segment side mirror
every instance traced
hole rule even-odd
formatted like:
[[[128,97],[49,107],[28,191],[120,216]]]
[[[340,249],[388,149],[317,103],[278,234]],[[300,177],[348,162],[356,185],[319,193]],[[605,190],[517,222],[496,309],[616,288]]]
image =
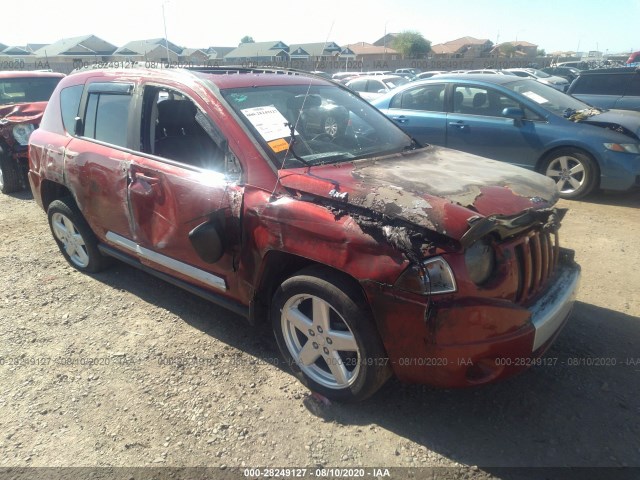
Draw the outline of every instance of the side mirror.
[[[513,119],[514,121],[514,125],[520,125],[525,117],[524,111],[522,109],[514,107],[508,107],[503,109],[502,116]]]

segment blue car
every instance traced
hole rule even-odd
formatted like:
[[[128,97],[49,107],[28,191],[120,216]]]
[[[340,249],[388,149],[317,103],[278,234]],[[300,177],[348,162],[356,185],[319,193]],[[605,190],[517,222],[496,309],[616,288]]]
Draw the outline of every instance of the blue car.
[[[626,110],[600,110],[534,80],[498,75],[467,75],[440,76],[408,84],[378,98],[371,102],[420,143],[439,145],[510,163],[540,172],[554,179],[563,198],[582,198],[597,188],[624,191],[640,186],[640,113]]]

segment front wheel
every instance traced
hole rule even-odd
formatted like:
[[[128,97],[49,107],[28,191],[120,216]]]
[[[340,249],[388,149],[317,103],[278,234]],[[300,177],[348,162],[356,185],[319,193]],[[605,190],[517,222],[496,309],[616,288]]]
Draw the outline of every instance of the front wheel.
[[[363,296],[348,280],[324,268],[313,267],[304,270],[284,281],[274,295],[271,312],[273,330],[280,350],[296,376],[304,385],[328,398],[339,401],[360,401],[372,395],[386,382],[391,372],[387,357],[368,308],[358,299]]]
[[[54,238],[61,252],[70,265],[81,271],[94,273],[102,270],[110,263],[110,259],[99,252],[97,239],[73,200],[67,198],[60,200],[55,200],[49,206],[47,211],[50,228]]]
[[[586,153],[574,149],[566,148],[557,151],[547,158],[543,168],[544,174],[555,181],[561,197],[567,199],[576,199],[584,197],[591,193],[597,184],[597,168],[592,158]]]

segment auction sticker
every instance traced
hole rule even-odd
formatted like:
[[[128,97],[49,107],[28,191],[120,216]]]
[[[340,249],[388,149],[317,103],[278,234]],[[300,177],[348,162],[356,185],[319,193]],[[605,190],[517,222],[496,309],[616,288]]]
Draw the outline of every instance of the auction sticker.
[[[269,142],[268,143],[272,150],[276,153],[278,153],[289,149],[289,143],[285,140],[282,138],[274,140],[273,140]]]
[[[290,136],[291,132],[288,126],[288,121],[275,106],[263,106],[243,109],[242,112],[255,128],[265,141],[269,142],[273,140],[279,139]]]

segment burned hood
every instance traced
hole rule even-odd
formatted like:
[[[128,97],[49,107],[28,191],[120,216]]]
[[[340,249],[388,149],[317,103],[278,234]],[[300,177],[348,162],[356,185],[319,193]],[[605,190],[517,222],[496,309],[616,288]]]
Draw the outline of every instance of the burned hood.
[[[604,111],[601,113],[580,119],[580,122],[609,129],[626,135],[636,140],[640,139],[640,112],[628,110],[617,110],[613,109]]]
[[[0,105],[0,126],[9,123],[39,123],[48,102],[34,102],[32,103],[24,103],[4,105]]]
[[[355,208],[358,212],[369,211],[384,219],[391,220],[397,219],[460,241],[472,224],[484,218],[516,218],[526,211],[548,209],[558,200],[558,193],[553,181],[542,175],[504,163],[441,147],[430,146],[426,148],[391,156],[340,164],[282,171],[280,184],[298,194],[309,194],[326,199],[337,208]]]

